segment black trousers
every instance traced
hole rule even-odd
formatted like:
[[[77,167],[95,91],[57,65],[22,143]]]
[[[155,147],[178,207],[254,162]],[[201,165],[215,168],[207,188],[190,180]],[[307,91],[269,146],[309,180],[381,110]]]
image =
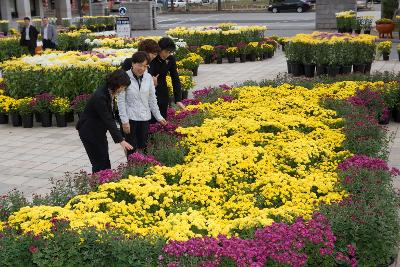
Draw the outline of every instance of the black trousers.
[[[167,114],[168,112],[169,102],[165,102],[165,101],[160,102],[158,101],[157,103],[161,114],[163,118],[167,120],[168,115]],[[157,121],[153,115],[152,116],[150,123],[157,123]]]
[[[35,43],[29,40],[27,40],[23,43],[24,44],[22,45],[27,47],[29,52],[32,56],[35,55],[35,51],[36,45]]]
[[[127,157],[132,154],[138,149],[145,151],[147,147],[148,138],[149,126],[149,121],[135,121],[131,120],[129,121],[130,125],[130,134],[125,134],[124,132],[125,141],[126,141],[134,147],[134,149],[129,151],[127,151]]]
[[[102,170],[111,169],[111,165],[109,157],[108,143],[106,135],[104,135],[104,138],[98,139],[100,138],[96,138],[96,142],[94,142],[92,138],[85,137],[80,135],[80,138],[84,146],[88,156],[92,165],[92,173],[95,173]]]
[[[48,49],[55,49],[55,42],[54,44],[51,40],[47,39],[43,39],[43,50]]]

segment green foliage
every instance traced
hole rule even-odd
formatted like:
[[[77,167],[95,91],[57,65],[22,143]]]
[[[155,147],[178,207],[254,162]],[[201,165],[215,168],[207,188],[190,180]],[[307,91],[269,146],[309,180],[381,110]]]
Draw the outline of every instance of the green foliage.
[[[8,95],[15,98],[23,98],[21,97],[36,95],[44,91],[51,93],[56,96],[65,97],[72,99],[76,96],[85,93],[93,93],[104,81],[107,74],[111,72],[115,68],[109,67],[104,70],[93,67],[73,67],[69,68],[55,69],[50,71],[33,69],[24,71],[17,69],[4,71],[3,75],[6,83]]]
[[[382,14],[382,18],[393,19],[394,14],[395,12],[399,7],[399,1],[397,0],[382,0],[381,2]]]
[[[184,158],[187,154],[187,149],[179,144],[179,137],[174,136],[167,133],[160,132],[154,134],[150,136],[149,144],[147,151],[149,155],[153,155],[156,159],[162,163],[167,166],[174,166],[178,164],[182,164],[184,162]]]
[[[10,59],[13,57],[20,57],[23,55],[28,54],[28,51],[26,47],[22,47],[19,42],[20,41],[16,38],[0,38],[0,62]]]

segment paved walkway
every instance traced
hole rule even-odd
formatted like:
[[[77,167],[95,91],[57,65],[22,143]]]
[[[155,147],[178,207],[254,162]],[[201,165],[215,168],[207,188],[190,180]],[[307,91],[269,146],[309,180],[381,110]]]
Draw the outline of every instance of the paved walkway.
[[[11,189],[16,188],[22,191],[28,196],[33,193],[41,194],[49,191],[49,177],[61,178],[65,172],[76,172],[83,170],[90,172],[90,163],[72,122],[67,128],[43,128],[39,125],[35,125],[32,129],[26,129],[19,127],[15,128],[10,125],[0,125],[0,194],[5,193]],[[217,85],[225,83],[230,85],[248,80],[260,81],[264,79],[272,79],[286,70],[286,62],[282,53],[278,52],[273,58],[264,61],[228,64],[229,63],[219,64],[201,65],[199,69],[199,76],[195,77],[196,83],[196,88],[203,88],[210,85]],[[113,167],[117,167],[121,163],[125,162],[125,156],[119,145],[112,143],[110,136],[110,157]],[[393,58],[390,62],[376,61],[371,69],[382,71],[400,71],[400,63]],[[400,133],[392,147],[391,164],[400,168]],[[398,124],[394,124],[389,127],[398,134]],[[400,189],[400,181],[397,185]]]

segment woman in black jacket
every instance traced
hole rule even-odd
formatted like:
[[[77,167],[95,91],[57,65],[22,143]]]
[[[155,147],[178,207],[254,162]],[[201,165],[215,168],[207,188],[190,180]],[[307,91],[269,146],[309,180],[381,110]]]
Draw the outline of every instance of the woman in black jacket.
[[[113,114],[113,98],[119,93],[125,90],[131,83],[130,79],[126,72],[121,69],[115,71],[108,76],[106,81],[106,85],[102,86],[96,90],[87,103],[83,112],[81,115],[76,127],[79,133],[80,138],[84,146],[92,165],[92,172],[94,173],[100,171],[100,170],[111,169],[111,166],[108,151],[108,143],[106,133],[108,129],[115,143],[119,143],[125,151],[134,149],[131,145],[124,140],[121,133],[117,127]]]
[[[176,46],[172,39],[168,37],[164,37],[159,40],[158,44],[161,50],[155,59],[151,61],[148,72],[154,77],[157,77],[156,93],[158,105],[162,116],[167,120],[167,111],[169,104],[169,90],[168,90],[166,78],[168,74],[171,76],[172,83],[174,96],[174,100],[178,107],[184,109],[185,107],[181,101],[182,99],[182,91],[178,71],[177,72],[176,60],[172,53],[176,50]]]

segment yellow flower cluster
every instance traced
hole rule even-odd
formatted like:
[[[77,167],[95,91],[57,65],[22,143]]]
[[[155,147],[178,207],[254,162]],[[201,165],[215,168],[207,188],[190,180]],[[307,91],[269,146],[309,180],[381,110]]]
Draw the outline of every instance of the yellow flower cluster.
[[[15,99],[11,97],[4,95],[4,93],[3,91],[0,95],[0,112],[7,113],[9,112],[11,107],[16,106],[15,103]],[[2,91],[1,89],[0,91]]]
[[[349,34],[345,33],[340,36],[333,36],[329,34],[321,32],[314,32],[311,34],[298,34],[293,37],[289,38],[285,38],[286,43],[287,42],[289,41],[294,42],[299,42],[317,45],[317,44],[324,43],[333,43],[350,41],[351,42],[358,42],[371,44],[374,43],[377,38],[376,36],[366,34],[354,35]]]
[[[56,97],[51,101],[50,106],[50,110],[54,113],[58,113],[63,114],[69,111],[70,109],[70,102],[68,98],[64,97]]]
[[[214,47],[210,45],[204,45],[200,47],[200,50],[212,52],[210,51],[214,51]]]
[[[236,54],[238,52],[238,48],[236,47],[228,47],[226,50],[227,53],[230,54]]]
[[[258,32],[263,33],[267,29],[266,26],[253,25],[251,26],[239,26],[231,25],[227,28],[215,27],[204,26],[194,27],[178,27],[171,29],[169,29],[166,33],[171,36],[177,38],[185,39],[190,36],[202,35],[202,36],[223,34],[224,35],[230,35],[245,34],[253,32]]]
[[[189,70],[193,69],[203,63],[203,58],[199,55],[195,53],[188,53],[188,55],[186,57],[179,61],[177,63],[178,68],[189,69]]]
[[[204,104],[196,107],[209,112],[212,116],[199,127],[181,128],[177,131],[186,136],[181,143],[189,149],[184,164],[171,167],[156,166],[147,177],[131,176],[120,181],[101,185],[97,191],[75,197],[64,207],[25,207],[10,216],[8,223],[25,231],[32,231],[37,234],[49,230],[51,226],[49,221],[52,216],[69,219],[72,227],[93,226],[101,229],[108,225],[126,230],[133,235],[160,235],[172,240],[185,240],[196,236],[225,234],[230,236],[250,227],[257,227],[271,224],[276,217],[290,222],[299,215],[309,219],[319,202],[339,201],[346,193],[336,191],[337,176],[336,171],[337,164],[351,154],[341,148],[345,138],[340,127],[342,119],[337,117],[337,112],[320,107],[320,101],[326,97],[346,98],[354,94],[356,90],[368,87],[377,89],[385,83],[342,82],[329,85],[319,84],[311,90],[287,84],[277,87],[244,87],[235,89],[236,100],[230,102],[218,101],[212,104]]]
[[[179,77],[181,85],[183,91],[189,91],[189,90],[194,88],[195,84],[196,84],[192,77],[193,76],[184,75],[180,75]],[[173,91],[172,80],[170,76],[167,76],[166,78],[168,90],[169,90],[170,95],[173,95]]]
[[[390,41],[385,41],[378,43],[377,48],[378,51],[382,53],[383,52],[390,53],[392,46],[392,42]]]
[[[356,12],[351,10],[347,11],[339,12],[335,14],[336,16],[336,18],[352,18],[356,17]]]

